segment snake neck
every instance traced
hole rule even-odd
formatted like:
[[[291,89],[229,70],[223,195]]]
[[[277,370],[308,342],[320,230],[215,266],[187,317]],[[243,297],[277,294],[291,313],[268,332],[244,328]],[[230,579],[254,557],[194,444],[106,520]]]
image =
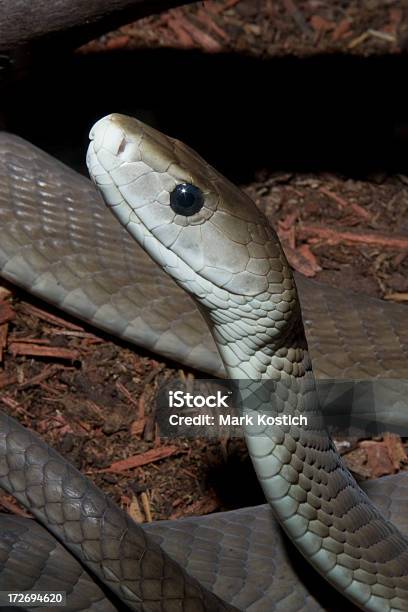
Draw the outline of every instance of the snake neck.
[[[259,304],[250,304],[259,319],[250,318],[248,304],[228,310],[207,310],[206,315],[229,377],[239,380],[239,398],[241,410],[253,420],[244,426],[246,442],[257,476],[266,497],[282,527],[300,551],[325,578],[354,602],[366,610],[407,610],[405,591],[408,585],[406,574],[390,579],[395,561],[405,567],[408,562],[408,543],[393,525],[384,520],[355,482],[340,458],[325,427],[320,409],[297,296],[292,295],[291,308],[284,308],[285,318],[281,318],[280,300],[260,311]],[[380,546],[387,547],[387,557],[379,565],[369,543],[370,529],[374,529]],[[301,416],[308,418],[306,424],[294,421]],[[264,419],[272,416],[276,421],[272,424]],[[277,424],[276,416],[288,418]]]
[[[313,377],[298,296],[293,282],[290,292],[290,300],[284,300],[282,295],[274,294],[265,301],[265,296],[249,298],[231,306],[235,296],[228,296],[224,308],[215,307],[207,301],[198,305],[209,326],[229,377],[233,379],[270,380],[275,381],[301,378],[307,373]]]
[[[243,410],[253,409],[258,413],[296,415],[308,414],[315,430],[323,430],[323,418],[320,409],[315,381],[302,319],[301,309],[294,281],[290,278],[291,286],[280,293],[272,293],[267,300],[264,295],[260,296],[243,298],[239,302],[234,295],[223,298],[228,307],[220,308],[218,300],[215,308],[207,296],[204,303],[199,299],[199,304],[210,328],[229,378],[239,383],[235,386],[239,394],[239,403]],[[259,395],[263,396],[261,403],[254,399]],[[297,430],[294,437],[299,437]]]
[[[306,429],[317,432],[325,450],[332,446],[331,440],[325,430],[323,418],[319,403],[316,385],[303,324],[299,302],[296,297],[292,302],[292,306],[282,325],[276,328],[276,318],[280,324],[283,320],[275,315],[275,307],[268,311],[268,317],[262,317],[262,332],[256,321],[246,318],[246,308],[242,307],[241,316],[237,317],[237,309],[229,319],[224,311],[209,312],[212,332],[229,378],[235,381],[234,388],[238,394],[236,399],[241,412],[251,417],[253,422],[260,422],[260,416],[284,416],[289,424],[295,421],[295,425],[273,426],[273,434],[277,440],[289,436],[297,443],[302,437],[302,432],[298,424],[299,420],[307,424]]]

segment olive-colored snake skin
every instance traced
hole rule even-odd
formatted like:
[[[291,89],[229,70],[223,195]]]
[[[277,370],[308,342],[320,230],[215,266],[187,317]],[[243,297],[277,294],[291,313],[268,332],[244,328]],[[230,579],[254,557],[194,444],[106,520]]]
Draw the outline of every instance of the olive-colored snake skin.
[[[173,275],[203,302],[230,377],[256,380],[261,372],[276,379],[277,411],[310,411],[317,415],[313,382],[291,276],[272,231],[253,206],[243,195],[204,163],[195,153],[137,122],[118,116],[98,123],[90,150],[90,167],[108,200],[120,193],[112,178],[135,211],[118,201],[114,203],[132,223],[136,236],[163,267],[174,264]],[[4,277],[96,325],[193,366],[220,373],[221,364],[214,356],[214,346],[193,302],[159,271],[104,209],[89,183],[20,139],[3,134],[0,140],[0,225],[0,268]],[[243,610],[314,610],[333,603],[309,592],[288,562],[281,537],[267,507],[149,527],[145,531],[163,535],[163,547],[227,603],[216,602],[157,549],[120,512],[112,521],[118,530],[104,549],[106,497],[79,511],[84,492],[78,475],[65,476],[66,488],[61,485],[60,463],[50,490],[52,510],[48,510],[41,487],[48,450],[34,451],[32,461],[19,444],[37,445],[6,416],[0,425],[1,484],[29,505],[34,503],[35,513],[99,577],[134,609],[228,609],[229,602]],[[407,541],[368,501],[342,466],[324,430],[282,430],[247,432],[249,447],[268,498],[289,536],[324,576],[360,606],[369,609],[408,609],[408,572]],[[398,394],[407,374],[408,335],[404,308],[338,292],[298,280],[303,295],[302,305],[309,303],[306,321],[312,341],[313,363],[323,376],[353,378],[386,377]],[[205,216],[193,215],[194,226],[171,213],[167,196],[176,181],[196,183],[206,194]],[[233,269],[242,251],[237,245],[253,220],[254,257],[264,266],[260,275],[248,264],[246,270]],[[67,557],[66,562],[89,592],[88,604],[72,602],[72,610],[102,605],[101,592]],[[165,249],[152,236],[166,223],[163,242],[173,223],[178,234],[188,238]],[[208,249],[187,236],[188,230],[202,225],[209,232]],[[222,531],[227,542],[209,550],[195,534],[201,530],[215,541]],[[245,324],[255,298],[264,292],[260,305],[249,327]],[[160,578],[170,566],[174,587],[165,592]],[[197,256],[212,257],[211,266],[194,271]],[[385,480],[395,490],[405,487],[405,477]],[[57,545],[39,529],[37,540],[44,538],[44,550]],[[147,572],[137,560],[153,551]],[[346,338],[348,327],[356,340],[355,353]],[[234,272],[217,285],[221,268]],[[114,541],[126,529],[130,529],[129,549],[125,538]],[[273,276],[267,292],[262,280],[267,272]],[[268,326],[273,321],[284,329],[278,333]],[[407,526],[388,514],[405,532]],[[111,559],[113,549],[124,563]],[[236,242],[233,253],[227,249],[231,240]],[[152,205],[158,192],[163,201]],[[338,349],[339,336],[347,350]],[[14,522],[14,536],[22,537]],[[181,608],[170,607],[176,598]],[[109,175],[110,163],[118,167]],[[284,280],[284,292],[276,286]],[[65,528],[72,519],[72,532]],[[76,500],[64,499],[67,492]],[[257,530],[263,523],[265,534]]]

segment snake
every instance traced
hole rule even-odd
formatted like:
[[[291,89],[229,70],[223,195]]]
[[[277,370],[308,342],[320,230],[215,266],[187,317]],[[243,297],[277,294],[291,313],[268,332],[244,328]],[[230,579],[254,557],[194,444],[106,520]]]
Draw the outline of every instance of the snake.
[[[0,268],[2,277],[100,328],[188,365],[238,381],[249,422],[244,427],[248,450],[268,504],[210,516],[155,523],[141,528],[54,450],[5,414],[0,417],[0,485],[27,506],[39,522],[32,529],[23,518],[7,518],[2,526],[0,584],[47,584],[65,584],[72,609],[198,610],[311,610],[359,607],[366,610],[408,610],[408,530],[403,510],[407,483],[404,473],[359,488],[338,454],[324,424],[318,381],[337,377],[365,383],[374,379],[398,398],[394,407],[398,422],[404,422],[402,404],[407,352],[407,316],[404,307],[344,293],[293,275],[274,230],[256,204],[187,146],[132,118],[113,113],[93,126],[87,157],[88,169],[101,197],[89,182],[20,138],[5,133],[0,136],[1,183],[0,204]],[[258,415],[302,415],[309,417],[307,426],[263,424]],[[65,576],[56,575],[53,559],[59,557]],[[347,339],[341,332],[348,327],[356,333]],[[318,577],[318,594],[308,576]],[[388,400],[378,393],[378,400],[386,408]]]

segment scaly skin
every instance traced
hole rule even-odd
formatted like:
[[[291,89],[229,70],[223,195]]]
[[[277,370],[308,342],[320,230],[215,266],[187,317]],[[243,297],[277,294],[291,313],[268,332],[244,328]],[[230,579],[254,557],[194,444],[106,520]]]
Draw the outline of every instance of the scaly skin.
[[[323,425],[294,280],[276,235],[252,202],[188,148],[136,120],[119,115],[112,115],[99,121],[92,130],[88,158],[90,173],[112,211],[129,232],[158,264],[197,301],[207,320],[229,376],[240,381],[242,396],[250,415],[268,414],[305,415],[309,419],[306,427],[271,425],[246,427],[246,437],[251,457],[267,498],[286,532],[302,553],[321,574],[351,600],[366,610],[408,610],[408,540],[377,511],[346,469]],[[205,195],[204,207],[190,217],[175,213],[169,204],[170,194],[179,183],[193,183]]]
[[[110,333],[176,361],[217,376],[225,376],[225,369],[208,328],[192,299],[152,261],[106,208],[93,184],[87,179],[17,136],[0,132],[0,275],[40,298]],[[364,421],[374,421],[388,431],[397,424],[399,433],[407,427],[403,408],[408,392],[408,309],[403,305],[393,304],[320,284],[298,275],[296,279],[314,371],[326,411],[328,389],[342,400],[347,392],[347,408]],[[333,407],[333,393],[329,393],[330,411]]]
[[[207,611],[232,612],[235,608],[220,600],[192,578],[160,548],[144,530],[135,523],[94,485],[35,435],[4,414],[0,413],[0,486],[14,496],[73,553],[76,558],[116,594],[129,609],[141,612],[188,612]]]

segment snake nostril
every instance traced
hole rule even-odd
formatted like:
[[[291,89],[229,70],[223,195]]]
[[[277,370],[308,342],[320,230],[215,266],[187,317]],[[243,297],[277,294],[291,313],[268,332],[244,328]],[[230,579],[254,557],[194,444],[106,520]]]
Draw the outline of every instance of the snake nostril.
[[[125,150],[126,149],[127,141],[125,137],[124,137],[121,142],[118,149],[118,154],[122,154]]]
[[[204,204],[204,197],[202,191],[197,187],[189,183],[182,183],[177,185],[170,195],[170,205],[175,213],[185,216],[190,216],[200,211]]]

